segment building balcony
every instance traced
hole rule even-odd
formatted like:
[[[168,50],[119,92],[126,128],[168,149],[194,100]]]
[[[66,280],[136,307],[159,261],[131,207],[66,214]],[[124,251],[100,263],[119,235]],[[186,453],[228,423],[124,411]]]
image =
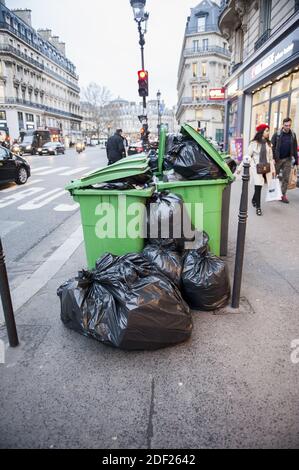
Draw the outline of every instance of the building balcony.
[[[223,0],[220,7],[220,12],[218,20],[218,25],[221,32],[228,39],[232,34],[232,32],[236,30],[242,23],[241,19],[240,14],[244,14],[246,10],[246,4],[245,0]]]
[[[83,117],[79,115],[65,111],[54,108],[38,103],[36,103],[19,98],[15,98],[7,97],[9,98],[2,99],[0,100],[0,104],[3,105],[18,105],[23,106],[29,108],[39,109],[45,113],[57,115],[68,118],[82,121]]]
[[[190,35],[200,34],[212,32],[219,32],[219,29],[218,24],[215,24],[211,25],[206,25],[204,28],[200,29],[196,28],[198,27],[194,27],[192,28],[187,26],[186,29],[185,35],[187,36]]]
[[[74,89],[78,93],[80,93],[80,89],[79,87],[52,70],[41,63],[20,51],[16,48],[10,45],[6,45],[0,44],[0,52],[3,54],[9,54],[13,56],[17,57],[27,64],[29,64],[33,66],[39,70],[47,73],[68,86]]]
[[[191,48],[191,49],[186,48],[184,51],[184,57],[194,57],[199,56],[212,55],[217,54],[225,56],[226,58],[230,58],[231,54],[228,49],[217,46],[208,46],[210,47],[203,48],[199,48],[195,49]]]
[[[10,25],[4,22],[0,22],[0,29],[4,29],[16,36],[27,44],[34,49],[38,51],[43,55],[51,60],[61,67],[75,78],[78,80],[80,78],[76,74],[73,69],[74,66],[66,59],[68,65],[62,63],[58,59],[54,57],[45,50],[44,48],[32,41],[25,35]]]

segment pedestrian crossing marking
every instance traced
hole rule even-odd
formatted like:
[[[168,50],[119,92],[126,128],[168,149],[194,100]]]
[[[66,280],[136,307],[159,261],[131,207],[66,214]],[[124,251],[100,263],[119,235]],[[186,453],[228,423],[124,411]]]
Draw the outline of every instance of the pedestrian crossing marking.
[[[4,194],[19,190],[23,190],[34,184],[37,184],[44,181],[43,179],[37,179],[33,181],[31,181],[26,183],[26,185],[16,185],[16,184],[11,187],[1,190],[0,191],[0,197],[3,193]],[[0,199],[1,201],[1,197]]]
[[[33,188],[26,189],[23,191],[15,194],[15,193],[6,197],[1,200],[0,201],[0,208],[4,208],[9,206],[15,203],[20,201],[26,197],[34,195],[43,191],[44,189],[45,188],[37,187],[31,187]]]
[[[65,190],[61,190],[61,188],[57,188],[55,189],[47,192],[33,199],[29,202],[18,207],[18,210],[26,211],[35,210],[45,206],[46,205],[59,197],[63,195],[65,195]]]
[[[31,168],[31,173],[36,173],[36,172],[45,170],[53,168],[50,166],[43,166],[45,167]]]
[[[61,204],[55,207],[54,210],[54,211],[59,212],[69,212],[77,210],[77,209],[81,206],[77,203],[73,204]]]
[[[39,171],[35,173],[37,176],[45,176],[57,173],[62,172],[69,169],[70,167],[69,166],[65,167],[53,168],[54,169],[39,172]]]
[[[74,175],[78,173],[81,173],[89,169],[87,168],[89,167],[83,167],[75,169],[62,173],[61,176],[70,176]]]

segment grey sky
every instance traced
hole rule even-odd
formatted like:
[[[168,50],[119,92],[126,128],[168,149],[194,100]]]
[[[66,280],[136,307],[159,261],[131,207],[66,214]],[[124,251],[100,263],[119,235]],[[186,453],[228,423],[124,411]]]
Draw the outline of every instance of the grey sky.
[[[141,68],[140,47],[139,49],[137,26],[134,22],[132,9],[128,0],[6,0],[7,8],[28,8],[32,10],[32,22],[35,29],[48,27],[66,43],[68,58],[73,61],[80,76],[80,86],[86,86],[90,81],[94,81],[109,88],[114,96],[135,101],[139,99],[137,89],[137,71]],[[147,0],[146,8],[150,15],[146,37],[145,56],[146,64],[150,77],[150,98],[155,98],[158,88],[162,93],[162,97],[168,106],[176,104],[177,100],[176,86],[177,82],[177,71],[187,17],[190,13],[190,8],[196,6],[201,0]]]

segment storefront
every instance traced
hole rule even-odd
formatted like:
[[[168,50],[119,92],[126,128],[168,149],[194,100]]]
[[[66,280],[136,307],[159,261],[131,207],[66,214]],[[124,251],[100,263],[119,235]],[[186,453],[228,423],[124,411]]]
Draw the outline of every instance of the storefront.
[[[256,126],[260,123],[263,122],[270,124],[270,130],[271,136],[278,129],[282,127],[283,119],[289,116],[293,119],[293,127],[295,131],[299,131],[299,114],[297,110],[299,103],[299,29],[298,27],[277,44],[264,54],[263,58],[258,61],[244,72],[244,93],[252,95],[250,108],[251,116],[249,129],[244,130],[249,139],[254,138]]]
[[[293,119],[293,128],[299,135],[299,26],[278,40],[267,49],[259,59],[249,64],[227,88],[227,97],[226,138],[227,148],[234,156],[235,144],[243,138],[243,147],[247,148],[250,141],[254,136],[257,125],[263,122],[270,124],[271,137],[277,129],[281,128],[283,119],[289,116]]]

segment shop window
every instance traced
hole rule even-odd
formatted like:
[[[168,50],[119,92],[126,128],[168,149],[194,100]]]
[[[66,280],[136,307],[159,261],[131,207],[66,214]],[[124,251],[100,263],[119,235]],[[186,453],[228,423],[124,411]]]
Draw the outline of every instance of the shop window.
[[[255,135],[257,126],[262,123],[268,123],[269,121],[269,102],[267,102],[253,107],[252,110],[251,134],[252,139]]]
[[[292,76],[292,89],[294,89],[299,88],[299,71],[295,73]]]
[[[253,95],[253,105],[255,105],[261,103],[270,99],[270,87],[266,87],[257,92]]]
[[[229,107],[229,137],[232,138],[237,137],[237,130],[238,110],[238,103],[237,101],[233,101]]]
[[[291,94],[291,99],[290,116],[293,120],[293,124],[292,125],[294,129],[298,130],[299,126],[299,90],[296,91]]]
[[[290,88],[290,76],[279,80],[272,85],[272,98],[289,92]]]

